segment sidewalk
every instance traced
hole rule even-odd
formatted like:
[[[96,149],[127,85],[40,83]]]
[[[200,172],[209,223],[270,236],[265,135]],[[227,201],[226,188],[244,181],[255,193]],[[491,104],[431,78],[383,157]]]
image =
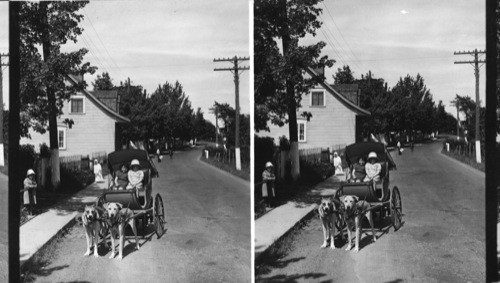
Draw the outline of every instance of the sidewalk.
[[[20,263],[21,267],[32,258],[35,253],[51,241],[61,230],[74,224],[75,222],[74,218],[79,212],[83,212],[84,204],[93,204],[104,189],[107,189],[107,179],[105,175],[105,183],[94,183],[88,186],[71,197],[67,200],[59,202],[46,212],[34,217],[20,227]]]
[[[285,204],[275,208],[261,217],[255,220],[255,262],[258,262],[261,258],[272,245],[279,240],[290,231],[299,223],[304,219],[312,214],[317,206],[317,201],[313,203],[305,202],[290,201]],[[345,179],[345,175],[334,175],[314,187],[307,195],[308,198],[319,199],[323,196],[333,196],[338,188],[340,182]]]

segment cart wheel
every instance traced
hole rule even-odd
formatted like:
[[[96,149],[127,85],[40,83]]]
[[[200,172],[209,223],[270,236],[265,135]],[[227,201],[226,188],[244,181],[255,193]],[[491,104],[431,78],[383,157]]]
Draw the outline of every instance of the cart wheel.
[[[401,227],[402,223],[402,205],[400,193],[398,188],[395,186],[392,191],[391,202],[391,214],[393,221],[394,230],[396,231]]]
[[[154,223],[157,236],[157,238],[159,238],[163,235],[164,231],[164,222],[165,224],[164,209],[163,202],[161,197],[160,194],[156,194],[154,201],[154,211],[153,209],[154,217]]]

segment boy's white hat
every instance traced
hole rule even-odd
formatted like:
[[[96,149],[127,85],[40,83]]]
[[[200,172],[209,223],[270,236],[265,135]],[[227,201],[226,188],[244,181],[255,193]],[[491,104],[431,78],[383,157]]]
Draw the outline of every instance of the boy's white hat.
[[[133,166],[139,166],[140,168],[140,164],[138,160],[136,159],[135,159],[131,161],[131,166],[130,164],[131,168]]]
[[[267,162],[265,166],[265,168],[274,167],[272,163],[271,162]]]
[[[377,152],[370,152],[368,156],[368,159],[372,159],[373,158],[378,159],[378,157],[376,153]]]
[[[27,171],[27,176],[34,175],[35,175],[35,174],[34,170],[30,169]]]

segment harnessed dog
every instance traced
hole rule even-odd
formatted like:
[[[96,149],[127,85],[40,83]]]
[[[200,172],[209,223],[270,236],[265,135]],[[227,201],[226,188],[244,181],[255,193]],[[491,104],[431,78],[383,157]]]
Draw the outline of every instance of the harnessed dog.
[[[82,224],[85,230],[86,240],[87,244],[87,248],[84,256],[89,256],[91,253],[91,249],[93,246],[93,253],[94,257],[99,257],[98,252],[98,247],[99,239],[100,235],[104,235],[104,242],[106,234],[102,232],[103,227],[102,223],[103,211],[93,205],[86,205],[83,213],[76,216],[75,219],[77,222]]]
[[[318,208],[318,212],[322,225],[324,240],[320,248],[326,248],[328,245],[328,238],[330,241],[330,248],[335,249],[334,239],[336,226],[335,225],[338,217],[341,217],[341,215],[338,215],[339,212],[336,207],[340,204],[337,199],[329,198],[322,198],[321,203]],[[339,232],[343,240],[344,239],[344,235],[341,230]]]
[[[111,239],[112,245],[111,250],[111,254],[109,258],[114,258],[116,254],[115,253],[115,238],[118,234],[119,238],[119,254],[118,258],[120,261],[123,257],[123,250],[124,240],[125,228],[127,224],[131,227],[135,237],[135,249],[138,250],[139,248],[139,244],[137,236],[137,230],[136,230],[134,214],[132,210],[128,208],[123,208],[122,204],[118,203],[106,203],[102,206],[106,211],[106,216],[105,221],[107,228],[111,233]]]
[[[371,210],[371,205],[367,202],[363,200],[360,201],[358,197],[349,195],[345,195],[340,197],[340,199],[342,206],[341,210],[345,221],[347,226],[348,238],[348,245],[346,251],[351,250],[352,246],[352,231],[355,227],[356,234],[355,247],[354,251],[357,252],[359,251],[359,244],[361,225],[360,221],[363,216],[367,218],[371,227],[372,232],[373,242],[375,242],[376,238]]]

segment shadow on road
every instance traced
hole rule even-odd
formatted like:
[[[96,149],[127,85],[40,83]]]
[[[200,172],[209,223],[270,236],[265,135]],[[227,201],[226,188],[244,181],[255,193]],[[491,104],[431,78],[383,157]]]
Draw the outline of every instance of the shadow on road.
[[[298,282],[299,278],[302,282],[303,280],[310,281],[315,281],[320,278],[326,276],[326,274],[324,273],[315,273],[311,272],[309,273],[302,274],[284,275],[276,275],[268,278],[262,279],[256,279],[256,282]],[[327,280],[325,281],[320,281],[323,282],[332,282],[331,280]]]

